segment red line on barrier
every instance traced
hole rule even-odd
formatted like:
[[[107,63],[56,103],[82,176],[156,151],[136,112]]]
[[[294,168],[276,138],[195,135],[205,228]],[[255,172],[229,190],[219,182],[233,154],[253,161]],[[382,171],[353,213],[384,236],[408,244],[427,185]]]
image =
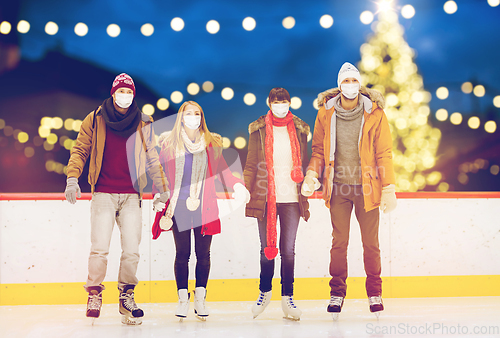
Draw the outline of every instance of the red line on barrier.
[[[462,199],[467,198],[469,199],[500,198],[500,192],[397,192],[396,194],[398,199]],[[25,200],[65,200],[65,196],[64,193],[0,193],[0,200],[8,201]],[[217,193],[217,199],[230,199],[232,194],[233,193]],[[322,199],[322,193],[320,192],[315,192],[309,199]],[[91,193],[82,193],[81,200],[91,200]],[[151,199],[154,197],[150,192],[143,195],[143,199]]]

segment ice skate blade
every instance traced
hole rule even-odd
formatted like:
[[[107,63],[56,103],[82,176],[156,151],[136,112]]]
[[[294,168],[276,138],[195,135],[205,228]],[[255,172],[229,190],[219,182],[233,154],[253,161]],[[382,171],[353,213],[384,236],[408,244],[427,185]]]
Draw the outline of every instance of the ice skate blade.
[[[380,315],[380,311],[376,311],[378,312],[374,312],[375,317],[376,315],[377,320],[378,320]]]
[[[294,321],[300,321],[300,317],[298,318],[290,316],[285,316],[282,318],[287,320]]]
[[[134,317],[123,315],[122,314],[121,322],[122,324],[131,325],[141,325],[142,323],[142,318],[140,317]]]
[[[91,324],[93,327],[96,319],[95,317],[94,317],[89,317],[91,320]]]
[[[339,313],[332,313],[332,316],[334,321],[338,321],[339,317]]]

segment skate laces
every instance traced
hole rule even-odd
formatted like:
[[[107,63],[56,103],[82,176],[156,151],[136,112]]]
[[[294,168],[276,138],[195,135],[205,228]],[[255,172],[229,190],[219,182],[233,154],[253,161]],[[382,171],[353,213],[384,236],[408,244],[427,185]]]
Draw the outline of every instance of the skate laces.
[[[134,294],[133,292],[127,293],[129,292],[125,293],[121,293],[119,298],[125,308],[131,312],[135,310],[139,309],[134,299]]]
[[[102,302],[102,297],[101,293],[95,294],[89,293],[88,302],[88,309],[93,310],[100,310],[100,309]]]
[[[370,307],[371,305],[375,305],[382,304],[382,301],[381,296],[371,296],[373,297],[369,297],[369,303]]]
[[[328,305],[335,306],[341,306],[343,301],[343,297],[335,296],[332,295],[330,299],[330,304]]]
[[[261,291],[259,297],[257,301],[257,305],[260,305],[258,306],[262,305],[264,301],[265,296],[266,295],[262,292]]]

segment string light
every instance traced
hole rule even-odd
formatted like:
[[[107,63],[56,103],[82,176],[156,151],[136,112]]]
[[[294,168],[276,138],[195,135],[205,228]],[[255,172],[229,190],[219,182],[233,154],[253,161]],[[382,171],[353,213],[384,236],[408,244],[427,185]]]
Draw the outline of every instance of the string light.
[[[152,24],[148,23],[142,25],[140,30],[143,35],[147,37],[151,36],[154,32],[154,26]]]
[[[80,22],[75,25],[74,31],[76,35],[81,37],[85,36],[88,32],[88,26],[84,23],[83,23]]]
[[[360,20],[363,24],[367,25],[373,22],[374,16],[372,12],[368,11],[363,11],[360,16]]]
[[[454,14],[458,9],[458,7],[455,1],[447,1],[444,5],[443,7],[444,11],[448,14]]]
[[[288,16],[282,20],[282,24],[285,29],[291,29],[295,26],[295,22],[296,23],[294,18],[290,16]]]
[[[45,30],[46,34],[50,35],[54,35],[58,33],[59,28],[57,24],[51,21],[48,21],[45,26]]]
[[[415,10],[413,6],[409,5],[404,5],[401,10],[401,14],[405,19],[409,19],[413,17],[415,14]]]
[[[3,21],[0,25],[0,33],[1,33],[5,35],[9,34],[11,30],[11,24],[9,22],[5,21]]]
[[[180,18],[178,17],[171,19],[171,28],[175,31],[179,32],[179,31],[183,30],[183,29],[185,25],[184,21]]]
[[[256,96],[252,93],[247,93],[246,95],[245,93],[243,100],[246,105],[251,106],[255,104],[256,100]]]
[[[243,21],[242,24],[243,28],[247,31],[251,31],[255,29],[256,25],[256,22],[254,18],[250,17],[246,17]]]
[[[22,34],[25,34],[29,32],[30,28],[30,23],[25,20],[20,20],[18,23],[17,28],[18,32]]]
[[[120,35],[121,31],[120,27],[116,24],[110,24],[109,26],[108,24],[107,30],[106,28],[107,34],[111,37],[116,37]]]
[[[221,91],[221,95],[224,100],[231,100],[234,96],[234,92],[231,88],[227,87]]]
[[[207,31],[211,34],[216,34],[220,29],[220,24],[215,20],[210,20],[206,25],[206,27]]]
[[[334,21],[333,17],[329,15],[325,14],[320,19],[320,24],[323,28],[327,29],[331,27],[333,25]]]

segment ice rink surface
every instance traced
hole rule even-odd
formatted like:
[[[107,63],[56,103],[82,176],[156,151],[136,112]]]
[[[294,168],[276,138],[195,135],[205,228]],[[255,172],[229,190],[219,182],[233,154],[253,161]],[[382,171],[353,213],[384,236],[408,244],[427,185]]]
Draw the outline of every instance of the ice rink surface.
[[[444,298],[428,298],[384,299],[385,309],[378,320],[369,310],[367,299],[346,299],[338,321],[334,321],[331,315],[326,312],[327,300],[296,300],[296,304],[303,312],[301,320],[297,322],[284,319],[280,301],[272,301],[264,313],[254,320],[250,310],[252,302],[207,302],[211,314],[205,323],[195,318],[191,300],[189,316],[182,322],[174,315],[176,303],[151,303],[139,304],[146,312],[141,326],[130,326],[121,324],[117,304],[104,304],[100,316],[92,326],[91,320],[85,317],[85,305],[56,305],[4,306],[0,307],[0,337],[52,337],[201,337],[205,338],[260,337],[286,338],[303,337],[394,337],[438,336],[449,337],[463,336],[474,337],[500,337],[500,297],[472,297]]]

